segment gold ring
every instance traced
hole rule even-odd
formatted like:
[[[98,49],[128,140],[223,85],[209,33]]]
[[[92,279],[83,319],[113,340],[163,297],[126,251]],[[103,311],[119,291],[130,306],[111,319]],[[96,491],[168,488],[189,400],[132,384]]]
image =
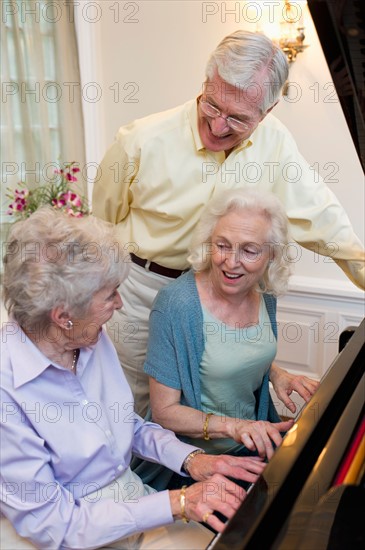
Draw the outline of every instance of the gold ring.
[[[209,517],[212,513],[210,512],[206,512],[203,516],[202,521],[203,519],[204,524],[205,522],[206,524]]]

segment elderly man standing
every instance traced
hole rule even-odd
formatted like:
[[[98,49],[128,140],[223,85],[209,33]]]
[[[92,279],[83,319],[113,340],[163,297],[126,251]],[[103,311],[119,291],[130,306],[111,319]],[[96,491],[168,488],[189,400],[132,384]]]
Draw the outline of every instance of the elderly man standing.
[[[188,267],[187,252],[191,234],[200,217],[203,208],[210,198],[223,189],[252,186],[273,192],[284,205],[289,220],[291,237],[306,248],[331,257],[356,285],[365,288],[365,256],[363,246],[355,234],[344,210],[334,195],[299,153],[295,141],[286,128],[270,112],[277,103],[288,74],[287,60],[281,50],[262,34],[238,31],[223,39],[209,58],[206,69],[206,79],[200,96],[174,109],[152,115],[120,128],[116,140],[107,152],[101,164],[101,176],[94,185],[93,210],[95,215],[118,225],[124,242],[130,241],[132,264],[129,277],[121,291],[125,308],[116,314],[109,325],[109,330],[118,351],[119,357],[135,396],[137,412],[144,415],[148,402],[148,379],[142,372],[148,334],[148,316],[156,292]],[[286,406],[293,406],[285,391],[281,397]],[[294,388],[303,396],[302,388]]]

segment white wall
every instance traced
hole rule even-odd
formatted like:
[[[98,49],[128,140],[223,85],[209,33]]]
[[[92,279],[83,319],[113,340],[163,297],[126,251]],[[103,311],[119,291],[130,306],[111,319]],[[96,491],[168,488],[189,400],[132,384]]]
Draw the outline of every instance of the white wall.
[[[311,165],[317,165],[328,186],[333,190],[348,213],[356,233],[364,242],[364,208],[365,186],[364,175],[336,93],[331,76],[320,45],[319,40],[307,8],[306,9],[306,43],[311,44],[292,66],[290,72],[290,78],[295,84],[291,94],[294,99],[298,93],[299,102],[282,101],[274,112],[292,132],[302,153]],[[320,258],[320,270],[314,262],[313,254],[303,250],[303,260],[296,270],[297,274],[324,279],[331,278],[346,281],[345,275],[334,264],[330,265],[326,259]]]

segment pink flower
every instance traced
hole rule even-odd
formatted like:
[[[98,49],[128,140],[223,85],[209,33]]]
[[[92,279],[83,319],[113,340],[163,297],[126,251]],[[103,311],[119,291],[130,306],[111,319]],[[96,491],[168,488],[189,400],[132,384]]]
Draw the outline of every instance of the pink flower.
[[[67,207],[65,211],[69,216],[78,218],[83,217],[83,213],[80,211],[76,211],[71,208],[72,207]]]
[[[52,204],[55,208],[59,208],[60,209],[65,207],[66,203],[67,202],[63,199],[62,198],[58,199],[52,199]]]
[[[68,203],[76,207],[80,207],[82,206],[82,202],[80,198],[76,193],[69,191],[67,191],[67,192],[61,195],[62,199],[63,199]]]
[[[68,172],[66,175],[67,180],[71,182],[77,182],[77,178]]]
[[[25,189],[18,191],[20,190],[16,189],[15,190],[14,194],[15,200],[22,199],[23,199],[29,196],[29,191],[26,187]]]
[[[83,215],[89,213],[88,207],[83,207],[83,198],[70,189],[72,183],[78,181],[77,174],[81,171],[79,167],[75,166],[76,162],[64,163],[63,168],[59,167],[53,171],[55,176],[49,184],[40,186],[31,191],[25,187],[24,182],[19,182],[19,189],[11,190],[8,196],[12,202],[8,207],[7,214],[22,219],[30,215],[36,210],[46,204],[50,204],[55,208],[65,212],[67,214],[76,217],[83,217]]]

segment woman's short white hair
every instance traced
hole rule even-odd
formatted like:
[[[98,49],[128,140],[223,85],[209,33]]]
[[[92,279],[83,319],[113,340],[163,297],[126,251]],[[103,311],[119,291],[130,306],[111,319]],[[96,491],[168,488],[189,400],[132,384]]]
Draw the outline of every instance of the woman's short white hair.
[[[260,283],[260,290],[278,296],[286,291],[291,271],[291,264],[288,244],[288,220],[282,204],[272,193],[248,189],[233,189],[226,191],[222,191],[207,204],[194,231],[189,249],[190,253],[188,259],[194,271],[199,272],[210,271],[212,263],[212,235],[219,220],[230,212],[239,212],[244,216],[245,211],[255,212],[260,215],[264,215],[270,222],[270,228],[266,240],[270,248],[270,260],[262,281]]]
[[[213,78],[216,71],[223,80],[232,86],[236,86],[244,90],[249,89],[258,81],[263,84],[261,108],[263,114],[277,102],[283,86],[288,78],[288,63],[285,55],[279,47],[263,34],[240,30],[225,37],[218,45],[208,60],[206,67],[206,78]]]
[[[43,207],[31,215],[28,219],[16,222],[11,229],[6,245],[6,252],[4,258],[4,283],[3,288],[5,305],[10,315],[25,329],[46,327],[50,321],[50,313],[53,308],[62,305],[72,316],[81,317],[86,315],[94,294],[102,288],[111,285],[118,286],[127,275],[129,270],[128,257],[117,237],[115,226],[98,219],[91,215],[81,218],[70,217],[50,207]]]

